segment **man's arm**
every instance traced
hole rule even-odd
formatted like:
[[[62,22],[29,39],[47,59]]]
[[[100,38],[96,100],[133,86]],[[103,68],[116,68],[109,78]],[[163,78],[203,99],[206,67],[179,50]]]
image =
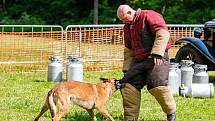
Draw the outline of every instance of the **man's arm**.
[[[124,40],[125,46],[124,51],[124,55],[123,68],[122,70],[125,74],[127,71],[130,67],[133,62],[133,55],[131,42],[130,33],[130,26],[129,24],[125,24],[124,29]]]
[[[151,12],[148,14],[147,21],[146,19],[148,26],[149,24],[150,29],[155,36],[154,44],[151,51],[151,55],[154,59],[155,64],[160,65],[162,62],[162,58],[164,55],[165,51],[167,47],[168,42],[170,37],[170,34],[166,25],[165,21],[162,16],[158,13],[153,11],[149,11]]]
[[[156,35],[153,47],[151,53],[153,55],[158,55],[162,57],[163,56],[166,49],[167,45],[168,42],[170,37],[170,33],[166,30],[158,30],[156,33]]]
[[[125,74],[126,73],[128,69],[129,69],[133,62],[133,57],[132,50],[128,49],[130,48],[125,47],[124,50],[124,55],[123,68],[122,70]]]

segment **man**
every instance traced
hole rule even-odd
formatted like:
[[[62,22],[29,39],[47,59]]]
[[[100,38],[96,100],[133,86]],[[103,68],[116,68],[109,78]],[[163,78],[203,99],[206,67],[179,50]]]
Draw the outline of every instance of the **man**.
[[[123,68],[124,76],[122,80],[124,86],[121,90],[123,100],[124,116],[124,121],[134,121],[138,120],[140,108],[141,93],[141,89],[146,85],[148,90],[155,98],[161,106],[163,111],[167,114],[167,121],[175,121],[176,117],[176,104],[174,99],[167,84],[168,76],[169,72],[168,49],[172,46],[168,43],[170,34],[163,18],[160,14],[154,11],[150,10],[142,10],[138,9],[137,11],[133,10],[130,6],[126,5],[120,5],[117,11],[117,15],[120,20],[125,23],[124,28],[124,37],[125,43]]]

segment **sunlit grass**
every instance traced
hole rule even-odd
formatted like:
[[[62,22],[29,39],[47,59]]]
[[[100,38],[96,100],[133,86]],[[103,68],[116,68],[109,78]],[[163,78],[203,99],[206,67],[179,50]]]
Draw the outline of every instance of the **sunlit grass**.
[[[47,73],[45,72],[18,73],[12,72],[4,73],[0,72],[0,80],[1,84],[0,89],[0,121],[32,121],[39,112],[43,104],[48,91],[52,86],[57,83],[47,82]],[[215,98],[207,98],[203,99],[199,98],[186,98],[175,96],[175,98],[177,105],[177,121],[215,121]],[[163,113],[161,108],[153,96],[151,96],[145,88],[142,91],[142,96],[140,117],[140,121],[151,120],[165,120],[167,116]],[[106,106],[109,113],[113,116],[116,121],[122,121],[123,117],[122,98],[118,90],[109,100]],[[109,78],[113,77],[118,79],[122,77],[122,73],[120,70],[105,72],[84,72],[84,81],[91,83],[95,83],[99,82],[99,77],[105,77]],[[76,106],[72,105],[69,113],[63,117],[61,121],[90,121],[89,117],[86,111]],[[50,113],[48,112],[41,117],[41,121],[50,121]],[[105,120],[103,116],[95,110],[98,121],[102,121]]]

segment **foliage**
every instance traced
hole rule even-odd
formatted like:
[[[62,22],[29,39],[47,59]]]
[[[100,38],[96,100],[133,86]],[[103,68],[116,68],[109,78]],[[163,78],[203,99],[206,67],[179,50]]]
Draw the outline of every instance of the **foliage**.
[[[47,82],[47,72],[16,73],[12,72],[5,72],[7,73],[0,72],[1,87],[0,90],[0,121],[32,121],[39,112],[43,104],[48,91],[52,86],[57,84],[52,82]],[[186,98],[175,96],[176,101],[177,105],[177,121],[211,121],[215,119],[214,105],[215,98]],[[167,116],[163,113],[161,108],[153,96],[151,96],[145,88],[142,91],[142,97],[140,115],[140,121],[147,120],[165,120]],[[109,113],[113,116],[116,121],[122,121],[123,117],[122,98],[119,90],[108,100],[106,107]],[[85,82],[94,83],[99,82],[100,77],[114,78],[118,78],[118,79],[122,77],[122,73],[119,69],[115,71],[105,72],[84,72],[84,78]],[[72,105],[71,106],[70,112],[62,118],[62,121],[90,121],[89,117],[86,111],[76,106]],[[41,118],[42,121],[50,121],[50,113],[46,112]],[[105,121],[104,117],[97,111],[95,111],[98,121]]]
[[[20,18],[16,19],[12,19],[7,16],[2,18],[2,21],[1,19],[0,24],[5,24],[10,25],[14,24],[19,25],[25,25],[30,24],[41,25],[45,25],[46,22],[40,18],[27,14],[27,12],[23,12],[23,14],[22,12]]]
[[[94,9],[93,0],[32,0],[6,0],[8,1],[3,0],[2,4],[0,6],[0,24],[56,24],[65,26],[72,24],[93,24],[93,11]],[[106,24],[121,23],[117,18],[116,14],[117,8],[120,4],[129,4],[132,8],[137,9],[139,8],[144,9],[152,9],[162,14],[166,20],[167,23],[172,24],[180,24],[184,23],[191,24],[202,24],[207,21],[215,17],[215,1],[213,0],[168,0],[153,0],[155,1],[149,0],[121,0],[117,1],[113,0],[104,0],[99,2],[99,24]]]

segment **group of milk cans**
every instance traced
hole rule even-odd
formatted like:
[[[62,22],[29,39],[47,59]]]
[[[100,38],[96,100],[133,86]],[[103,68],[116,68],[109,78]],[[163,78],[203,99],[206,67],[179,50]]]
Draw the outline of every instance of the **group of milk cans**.
[[[190,60],[181,60],[181,62],[179,63],[170,63],[169,69],[169,73],[168,84],[171,90],[172,94],[181,95],[179,96],[188,97],[213,97],[214,93],[214,87],[212,83],[209,83],[209,76],[207,72],[207,65],[195,64]],[[75,56],[68,56],[68,62],[66,62],[66,80],[69,81],[69,80],[82,81],[83,77],[83,66],[81,62],[81,59]],[[63,69],[62,58],[59,56],[52,56],[49,58],[50,62],[48,66],[48,81],[57,82],[62,81]]]
[[[67,62],[65,62],[66,72],[66,81],[82,81],[83,79],[83,66],[81,62],[81,59],[77,56],[71,55],[67,57]],[[62,81],[63,73],[63,65],[64,65],[62,61],[62,57],[60,56],[52,56],[49,58],[50,62],[48,66],[48,81],[54,82],[58,82]]]
[[[212,83],[209,83],[209,76],[207,72],[207,65],[197,64],[194,65],[194,61],[193,63],[192,60],[181,60],[181,62],[179,63],[175,63],[171,62],[169,68],[170,69],[169,73],[168,84],[171,90],[172,94],[179,95],[185,97],[209,97],[209,98],[213,97],[214,93],[214,87]]]

